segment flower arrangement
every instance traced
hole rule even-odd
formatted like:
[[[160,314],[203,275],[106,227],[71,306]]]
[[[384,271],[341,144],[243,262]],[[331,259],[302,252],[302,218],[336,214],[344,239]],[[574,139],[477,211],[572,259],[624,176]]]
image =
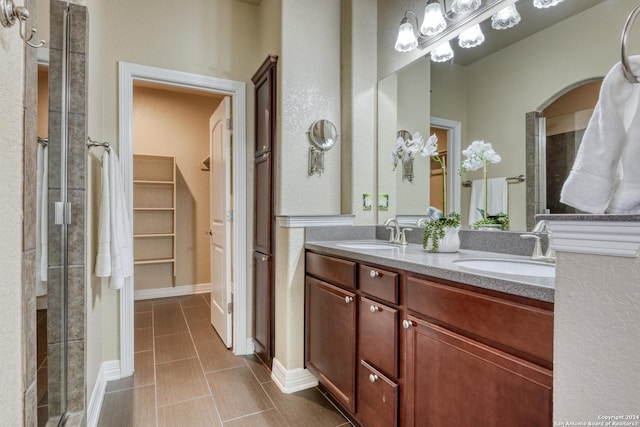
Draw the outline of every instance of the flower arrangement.
[[[460,175],[469,171],[473,171],[483,168],[484,190],[484,209],[478,209],[482,214],[483,218],[474,224],[474,228],[479,228],[491,224],[498,224],[502,230],[507,230],[509,226],[509,219],[507,214],[503,213],[492,215],[488,215],[488,190],[487,167],[489,163],[497,163],[501,161],[501,157],[493,148],[491,144],[483,141],[474,141],[461,153],[467,158],[461,163]]]
[[[457,230],[460,225],[460,214],[456,213],[452,213],[446,214],[447,210],[446,185],[447,179],[445,159],[439,156],[437,143],[438,139],[436,134],[432,134],[425,142],[419,132],[415,132],[411,139],[406,140],[400,136],[397,140],[395,149],[392,152],[392,158],[394,169],[396,169],[398,162],[410,160],[415,153],[424,157],[431,157],[442,169],[442,183],[443,211],[433,208],[429,208],[428,215],[429,221],[424,222],[423,248],[428,248],[428,252],[436,252],[439,247],[439,242],[444,238],[446,229],[451,228],[457,229],[455,237],[457,238]]]

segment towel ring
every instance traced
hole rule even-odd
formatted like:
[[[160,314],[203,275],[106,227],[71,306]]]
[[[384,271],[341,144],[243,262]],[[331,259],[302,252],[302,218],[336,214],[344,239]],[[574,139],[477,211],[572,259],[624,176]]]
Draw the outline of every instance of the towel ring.
[[[624,75],[627,80],[632,83],[640,83],[637,76],[635,76],[631,70],[629,59],[627,55],[627,42],[629,30],[631,29],[637,16],[640,12],[640,5],[637,5],[631,12],[628,17],[626,22],[622,33],[621,48],[621,61]]]

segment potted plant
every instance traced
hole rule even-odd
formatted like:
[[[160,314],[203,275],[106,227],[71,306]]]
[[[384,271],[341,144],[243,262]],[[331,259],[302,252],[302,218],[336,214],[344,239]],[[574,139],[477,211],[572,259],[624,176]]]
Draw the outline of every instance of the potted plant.
[[[423,247],[430,252],[456,252],[459,248],[460,243],[458,233],[460,226],[460,214],[454,212],[447,214],[447,206],[446,187],[447,177],[446,162],[439,154],[437,148],[437,137],[434,133],[425,141],[417,131],[411,139],[406,140],[400,136],[396,143],[396,147],[392,153],[392,158],[395,170],[399,161],[411,158],[413,154],[418,154],[424,157],[430,157],[442,167],[442,193],[443,207],[442,211],[432,207],[428,208],[428,217],[417,222],[419,226],[424,226]]]
[[[499,213],[490,215],[488,209],[488,189],[487,166],[491,163],[497,163],[501,161],[501,157],[493,148],[491,144],[483,141],[474,141],[461,153],[467,157],[462,163],[459,173],[461,174],[483,168],[484,192],[484,209],[478,209],[482,216],[480,220],[476,221],[472,226],[476,229],[481,229],[508,230],[509,226],[509,219],[506,213]]]

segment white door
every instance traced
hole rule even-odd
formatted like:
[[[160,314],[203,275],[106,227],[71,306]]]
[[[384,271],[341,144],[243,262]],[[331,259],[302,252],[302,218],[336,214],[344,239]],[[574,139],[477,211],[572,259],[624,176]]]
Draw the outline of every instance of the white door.
[[[231,196],[230,177],[231,172],[230,145],[230,132],[227,128],[227,123],[230,123],[230,98],[227,96],[210,118],[210,259],[211,295],[211,323],[225,344],[228,349],[232,346],[232,291],[231,268],[231,227],[232,215],[230,203]]]

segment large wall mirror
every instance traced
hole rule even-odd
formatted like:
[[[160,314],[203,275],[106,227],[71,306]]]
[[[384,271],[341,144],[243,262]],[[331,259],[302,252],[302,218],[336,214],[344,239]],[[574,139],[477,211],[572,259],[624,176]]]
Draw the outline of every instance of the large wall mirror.
[[[425,136],[438,131],[447,144],[441,149],[446,151],[449,167],[449,209],[462,213],[463,228],[468,226],[471,191],[463,182],[482,178],[481,170],[458,176],[461,153],[473,140],[490,141],[503,160],[489,167],[489,177],[516,177],[524,174],[527,182],[508,184],[508,212],[513,232],[530,229],[534,214],[557,208],[552,199],[560,196],[546,187],[548,182],[557,187],[564,181],[560,166],[568,171],[573,162],[573,155],[596,101],[601,79],[620,58],[620,36],[628,14],[638,3],[634,0],[567,0],[550,9],[534,9],[531,0],[519,0],[516,5],[522,17],[520,24],[510,29],[498,31],[491,29],[490,19],[481,24],[487,41],[483,45],[470,49],[458,48],[456,38],[450,42],[456,54],[451,62],[432,63],[428,54],[378,83],[378,194],[388,196],[388,208],[378,212],[378,222],[383,223],[387,218],[398,215],[424,216],[429,205],[438,205],[432,194],[439,184],[428,160],[420,158],[415,159],[413,181],[403,180],[401,168],[393,171],[391,156],[398,130],[418,131]],[[548,144],[569,144],[562,154]],[[552,198],[550,203],[539,202],[546,193]],[[456,123],[460,143],[456,145]]]

